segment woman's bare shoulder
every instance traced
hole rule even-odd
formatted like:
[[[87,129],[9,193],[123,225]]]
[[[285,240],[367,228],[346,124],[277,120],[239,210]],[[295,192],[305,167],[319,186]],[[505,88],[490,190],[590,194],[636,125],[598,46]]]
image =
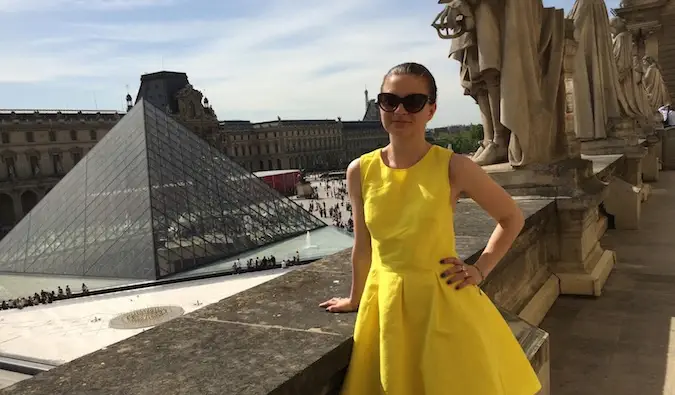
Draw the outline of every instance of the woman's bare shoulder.
[[[461,154],[453,153],[450,159],[448,174],[450,183],[455,187],[460,187],[460,189],[464,186],[467,181],[471,179],[471,174],[476,175],[475,171],[483,172],[482,168],[474,163],[468,156]]]

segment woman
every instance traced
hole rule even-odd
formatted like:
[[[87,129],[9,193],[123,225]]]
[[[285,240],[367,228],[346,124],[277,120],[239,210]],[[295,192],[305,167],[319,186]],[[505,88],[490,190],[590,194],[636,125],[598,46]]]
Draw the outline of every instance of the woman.
[[[348,166],[347,185],[352,204],[355,240],[352,252],[353,278],[350,298],[333,298],[319,305],[331,312],[349,312],[358,310],[351,361],[343,389],[343,395],[533,395],[540,389],[540,384],[521,348],[499,312],[477,286],[507,252],[523,226],[523,216],[511,197],[470,159],[426,142],[424,138],[425,127],[436,111],[437,88],[434,78],[423,65],[407,63],[392,68],[385,76],[378,99],[383,125],[390,137],[390,145],[359,157]],[[476,265],[467,265],[456,256],[452,212],[462,191],[471,197],[499,222]]]

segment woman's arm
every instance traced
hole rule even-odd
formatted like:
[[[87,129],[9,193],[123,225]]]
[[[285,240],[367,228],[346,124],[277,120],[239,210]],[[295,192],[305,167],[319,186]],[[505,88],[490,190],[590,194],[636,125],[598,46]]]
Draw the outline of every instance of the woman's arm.
[[[457,193],[463,192],[471,198],[491,216],[498,223],[489,240],[482,254],[475,264],[486,277],[506,254],[524,226],[524,218],[522,212],[510,195],[500,186],[479,166],[469,158],[462,155],[453,155],[450,166],[450,181],[453,188],[457,189]]]
[[[331,299],[321,304],[320,307],[324,307],[331,312],[345,312],[357,310],[362,295],[370,268],[371,262],[371,236],[366,226],[364,216],[364,207],[361,189],[361,181],[360,160],[356,159],[349,164],[346,175],[347,181],[347,188],[352,208],[352,214],[354,225],[354,244],[352,250],[352,286],[349,298],[344,299],[338,298]]]
[[[364,211],[364,204],[362,196],[361,181],[360,160],[356,158],[349,166],[347,172],[347,188],[352,206],[352,212],[354,224],[354,245],[352,251],[352,287],[350,298],[358,307],[365,285],[367,276],[370,270],[372,250],[371,247],[371,236],[365,224]]]

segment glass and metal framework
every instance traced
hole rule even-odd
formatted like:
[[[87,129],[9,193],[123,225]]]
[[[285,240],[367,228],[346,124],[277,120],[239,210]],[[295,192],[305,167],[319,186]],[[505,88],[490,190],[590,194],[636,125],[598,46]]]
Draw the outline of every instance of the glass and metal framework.
[[[129,113],[66,175],[0,243],[0,272],[29,273],[144,279],[157,279],[194,268],[325,226],[323,222],[274,190],[164,112],[145,101],[139,101]]]

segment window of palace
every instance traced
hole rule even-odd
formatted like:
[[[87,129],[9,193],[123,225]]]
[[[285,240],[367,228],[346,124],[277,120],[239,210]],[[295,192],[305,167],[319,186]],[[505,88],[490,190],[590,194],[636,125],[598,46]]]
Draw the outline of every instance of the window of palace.
[[[53,131],[49,131],[49,141],[54,142],[56,141],[56,133]]]
[[[34,137],[34,133],[30,131],[29,131],[27,132],[26,133],[26,141],[29,142],[33,142],[35,141]]]
[[[1,136],[2,142],[3,144],[7,144],[10,143],[9,133],[5,132],[3,132]]]
[[[95,141],[97,140],[97,134],[95,130],[90,130],[89,134],[90,136],[90,140]]]
[[[77,131],[75,130],[71,130],[70,133],[70,138],[72,141],[76,141],[77,139]]]
[[[40,172],[39,163],[39,159],[37,155],[30,155],[29,159],[31,171],[32,176],[37,176]]]
[[[82,158],[82,153],[78,151],[73,151],[71,154],[72,160],[74,165],[78,163]]]

